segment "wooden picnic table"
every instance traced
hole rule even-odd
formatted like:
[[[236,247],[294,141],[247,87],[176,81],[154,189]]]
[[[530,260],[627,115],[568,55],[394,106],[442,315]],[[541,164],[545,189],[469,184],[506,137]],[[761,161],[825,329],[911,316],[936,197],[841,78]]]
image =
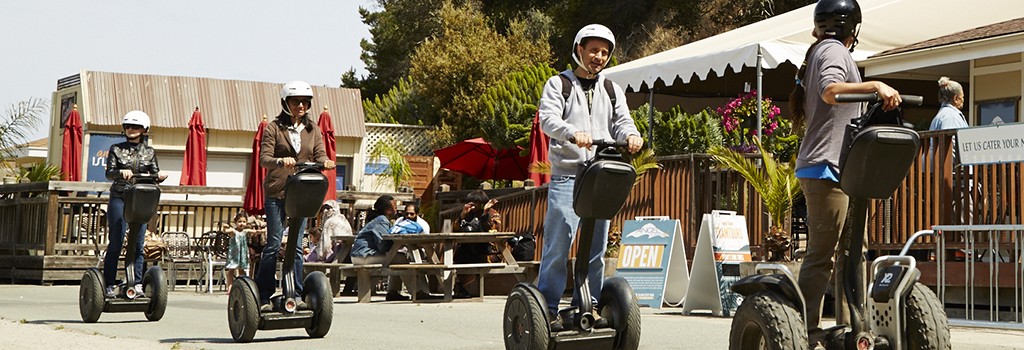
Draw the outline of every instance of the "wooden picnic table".
[[[351,252],[352,246],[357,236],[351,235],[344,235],[340,236],[335,236],[331,237],[332,243],[332,248],[338,247],[335,253],[335,260],[332,262],[340,263],[344,261],[348,257]]]
[[[382,235],[383,239],[390,240],[394,242],[384,261],[383,268],[390,273],[422,273],[440,278],[445,301],[451,301],[453,293],[455,276],[460,273],[478,275],[482,295],[484,275],[495,273],[521,273],[524,269],[520,267],[511,252],[507,240],[515,236],[514,232],[465,232],[457,233],[403,234],[390,234]],[[457,245],[466,243],[495,243],[499,251],[502,261],[498,263],[482,263],[460,264],[454,263],[454,253]],[[422,259],[415,254],[413,260],[408,264],[392,264],[393,259],[403,248],[407,248],[411,252],[415,252],[422,248],[426,254]]]

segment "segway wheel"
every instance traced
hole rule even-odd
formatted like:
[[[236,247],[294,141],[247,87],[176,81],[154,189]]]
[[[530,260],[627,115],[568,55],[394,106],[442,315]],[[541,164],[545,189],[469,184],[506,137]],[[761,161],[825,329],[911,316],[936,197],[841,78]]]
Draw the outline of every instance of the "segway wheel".
[[[610,327],[616,331],[615,350],[636,350],[639,346],[641,331],[641,320],[639,306],[627,281],[621,277],[611,277],[606,280],[602,286],[601,297],[598,304],[598,308],[602,317],[607,319]]]
[[[143,276],[142,284],[146,296],[150,298],[148,307],[144,314],[149,321],[159,321],[163,316],[165,312],[167,304],[168,291],[167,282],[164,274],[162,268],[155,266],[149,268]]]
[[[506,302],[503,318],[504,341],[506,349],[527,350],[547,350],[550,339],[550,332],[544,299],[540,291],[531,285],[525,284],[519,284],[513,288]]]
[[[230,331],[235,342],[244,343],[250,342],[254,337],[258,326],[260,315],[257,295],[258,291],[253,280],[247,277],[243,276],[234,280],[229,296],[228,305],[228,320]]]
[[[333,293],[327,277],[321,271],[314,271],[305,277],[303,281],[304,300],[313,312],[313,319],[309,327],[306,327],[306,331],[309,336],[313,338],[322,338],[329,332],[333,318]]]
[[[950,332],[947,316],[944,311],[942,302],[938,298],[929,288],[916,282],[906,299],[905,305],[906,314],[905,323],[907,349],[934,349],[938,350],[951,349]]]
[[[734,316],[731,328],[729,350],[761,349],[766,350],[803,350],[808,349],[807,332],[800,314],[792,303],[775,294],[766,292],[759,292],[747,297],[738,308]]]
[[[103,277],[99,270],[95,268],[89,268],[83,275],[80,286],[79,300],[80,312],[83,322],[88,323],[95,323],[101,315],[104,308],[105,301],[104,290],[104,282]]]

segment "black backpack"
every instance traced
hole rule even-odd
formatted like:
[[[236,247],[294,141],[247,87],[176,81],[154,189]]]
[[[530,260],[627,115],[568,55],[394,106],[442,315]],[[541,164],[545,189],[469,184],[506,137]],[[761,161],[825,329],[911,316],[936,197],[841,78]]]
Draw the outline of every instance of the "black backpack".
[[[572,88],[572,83],[569,78],[562,74],[558,74],[558,75],[562,82],[562,93],[563,99],[567,102],[571,94]],[[610,79],[606,78],[604,80],[604,85],[605,89],[609,96],[613,109],[615,108],[617,100],[613,85],[613,83]]]

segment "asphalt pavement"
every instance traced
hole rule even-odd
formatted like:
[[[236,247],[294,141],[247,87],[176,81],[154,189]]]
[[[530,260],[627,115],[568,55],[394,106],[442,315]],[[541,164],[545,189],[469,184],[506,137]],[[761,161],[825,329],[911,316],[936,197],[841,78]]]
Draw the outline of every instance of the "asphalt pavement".
[[[86,324],[81,321],[77,305],[78,286],[0,285],[0,349],[279,349],[283,348],[322,349],[334,348],[357,349],[503,349],[501,318],[505,301],[503,297],[487,297],[482,301],[460,300],[448,303],[385,302],[383,296],[376,297],[373,303],[357,304],[354,297],[335,297],[333,323],[330,333],[323,339],[309,339],[303,329],[258,331],[252,344],[235,344],[231,338],[227,323],[227,295],[223,292],[212,294],[195,293],[191,289],[180,287],[169,295],[169,304],[164,318],[158,322],[147,322],[141,313],[104,313],[96,324]],[[641,307],[643,328],[640,349],[727,349],[731,319],[707,316],[682,316],[678,308],[653,309]],[[1024,332],[954,327],[952,333],[953,349],[1024,349]]]

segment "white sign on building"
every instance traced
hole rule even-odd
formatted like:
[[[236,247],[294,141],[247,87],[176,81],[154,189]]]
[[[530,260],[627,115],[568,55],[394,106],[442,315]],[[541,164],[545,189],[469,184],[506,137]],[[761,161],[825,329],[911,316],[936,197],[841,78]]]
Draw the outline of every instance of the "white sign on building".
[[[957,132],[957,142],[960,162],[964,165],[993,164],[1003,163],[1024,162],[1024,123],[1015,123],[1013,124],[1001,124],[960,129]]]

